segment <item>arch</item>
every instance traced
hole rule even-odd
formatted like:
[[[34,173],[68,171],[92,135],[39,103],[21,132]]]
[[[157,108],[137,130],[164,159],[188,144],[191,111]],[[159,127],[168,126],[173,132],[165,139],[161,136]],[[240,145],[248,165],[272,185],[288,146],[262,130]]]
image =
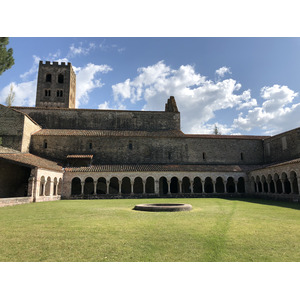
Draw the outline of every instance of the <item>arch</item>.
[[[203,192],[202,187],[201,179],[199,177],[195,177],[194,179],[193,186],[194,193],[201,193]]]
[[[99,177],[97,181],[96,192],[98,194],[106,194],[107,192],[107,188],[106,179],[102,177],[100,177],[100,179]]]
[[[71,195],[80,195],[81,193],[81,180],[77,177],[76,177],[72,179],[71,186]]]
[[[160,195],[164,195],[168,194],[168,183],[166,178],[165,177],[161,177],[159,180],[159,193]]]
[[[45,178],[43,175],[40,180],[40,194],[38,195],[43,196],[44,195],[45,189]]]
[[[152,177],[148,177],[146,180],[145,189],[145,193],[150,194],[155,193],[154,182],[154,178]]]
[[[59,74],[58,77],[58,83],[64,83],[64,75],[63,74]]]
[[[290,179],[293,192],[293,194],[299,194],[299,189],[298,184],[297,175],[295,171],[291,171],[290,174]]]
[[[124,177],[122,180],[121,189],[121,193],[124,194],[131,194],[131,182],[129,177]]]
[[[89,177],[85,179],[84,190],[84,195],[90,195],[94,194],[94,182],[93,178]]]
[[[45,185],[45,196],[50,196],[51,190],[50,191],[51,185],[51,179],[52,178],[48,177]]]
[[[276,188],[278,194],[281,194],[283,191],[282,187],[282,183],[280,179],[278,174],[276,173],[275,172],[274,179],[274,180]]]
[[[190,179],[188,177],[184,177],[182,180],[182,193],[191,193],[191,188]]]
[[[238,179],[237,188],[237,192],[240,193],[245,193],[245,182],[244,177],[239,177]]]
[[[215,186],[217,194],[218,193],[224,193],[225,191],[225,189],[223,179],[222,177],[217,177]]]
[[[141,177],[136,177],[134,181],[133,189],[133,193],[136,194],[143,194],[143,181]]]
[[[268,186],[266,178],[263,174],[261,180],[262,181],[263,191],[266,193],[268,193]]]
[[[53,195],[57,195],[57,186],[58,182],[56,176],[53,181]]]
[[[282,174],[282,179],[284,187],[284,190],[285,194],[290,194],[291,192],[291,185],[286,173],[284,171]]]
[[[204,189],[205,193],[213,193],[213,183],[211,178],[210,177],[206,177],[205,180],[204,185]]]
[[[233,177],[230,177],[227,179],[226,188],[227,193],[235,193],[235,185]]]
[[[170,187],[170,192],[174,194],[175,193],[179,193],[179,182],[177,177],[173,177],[171,178]]]
[[[60,178],[58,182],[57,193],[57,195],[61,195],[62,187],[62,178]]]
[[[109,194],[118,194],[119,192],[119,182],[118,178],[114,177],[113,176],[110,180],[109,187]]]

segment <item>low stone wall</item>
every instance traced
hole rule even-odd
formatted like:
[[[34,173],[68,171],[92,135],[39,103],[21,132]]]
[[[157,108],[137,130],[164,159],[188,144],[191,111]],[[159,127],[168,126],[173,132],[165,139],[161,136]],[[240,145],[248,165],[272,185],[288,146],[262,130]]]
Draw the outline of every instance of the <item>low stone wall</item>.
[[[1,198],[0,201],[0,207],[11,206],[20,204],[24,204],[33,202],[33,198],[31,197],[20,197],[16,198]]]
[[[61,196],[59,195],[55,196],[40,196],[35,199],[35,202],[41,202],[52,201],[56,201],[61,199]]]

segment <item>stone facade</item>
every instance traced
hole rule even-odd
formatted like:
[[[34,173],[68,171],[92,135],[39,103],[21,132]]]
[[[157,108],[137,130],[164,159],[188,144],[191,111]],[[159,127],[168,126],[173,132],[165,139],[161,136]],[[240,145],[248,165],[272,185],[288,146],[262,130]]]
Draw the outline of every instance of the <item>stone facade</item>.
[[[71,64],[70,62],[66,65],[63,61],[60,65],[58,62],[53,62],[52,64],[48,61],[44,64],[41,60],[39,66],[36,99],[36,107],[46,107],[71,108],[75,108],[76,86],[76,76]]]
[[[165,197],[244,196],[263,196],[298,201],[300,188],[300,127],[275,136],[237,136],[184,134],[180,129],[180,115],[173,95],[168,99],[164,111],[125,111],[81,109],[75,109],[75,94],[76,78],[71,64],[45,63],[41,62],[38,79],[36,107],[16,107],[10,108],[0,105],[0,136],[2,140],[2,153],[0,150],[0,186],[7,181],[7,187],[0,197],[16,196],[13,192],[14,182],[14,174],[20,172],[20,181],[26,188],[21,189],[19,196],[29,196],[35,201],[44,201],[77,198]]]

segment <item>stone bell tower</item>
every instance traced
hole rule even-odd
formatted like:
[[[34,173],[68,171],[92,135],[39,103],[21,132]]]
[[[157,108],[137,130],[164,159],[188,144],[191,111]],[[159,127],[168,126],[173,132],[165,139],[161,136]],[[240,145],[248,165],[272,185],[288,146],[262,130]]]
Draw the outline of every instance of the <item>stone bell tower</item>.
[[[38,79],[37,84],[36,103],[36,107],[53,108],[75,108],[76,84],[76,76],[71,64],[72,63],[63,63],[59,64],[56,62],[51,63],[47,60],[44,64],[41,60],[39,66]]]

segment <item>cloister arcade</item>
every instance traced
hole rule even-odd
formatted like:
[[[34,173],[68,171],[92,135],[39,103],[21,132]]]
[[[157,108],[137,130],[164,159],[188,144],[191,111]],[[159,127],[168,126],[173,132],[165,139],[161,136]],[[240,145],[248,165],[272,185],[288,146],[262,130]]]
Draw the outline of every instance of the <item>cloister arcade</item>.
[[[157,195],[162,196],[166,195],[187,194],[214,194],[212,193],[234,194],[238,193],[242,194],[246,192],[245,181],[245,176],[241,176],[237,177],[233,176],[171,176],[170,174],[163,176],[125,176],[107,176],[107,177],[91,175],[91,174],[84,176],[74,176],[67,181],[70,186],[70,196],[85,196],[89,197],[105,195],[122,195],[126,196],[135,195]]]
[[[250,179],[251,189],[253,193],[270,194],[276,194],[281,195],[288,194],[286,195],[292,194],[299,195],[300,178],[297,175],[296,171],[293,170],[280,172],[279,170],[268,173],[260,174],[253,174]]]
[[[45,176],[41,176],[40,180],[39,189],[39,196],[56,196],[61,195],[62,189],[62,178],[56,178],[58,177],[51,178],[50,176],[46,177]]]

